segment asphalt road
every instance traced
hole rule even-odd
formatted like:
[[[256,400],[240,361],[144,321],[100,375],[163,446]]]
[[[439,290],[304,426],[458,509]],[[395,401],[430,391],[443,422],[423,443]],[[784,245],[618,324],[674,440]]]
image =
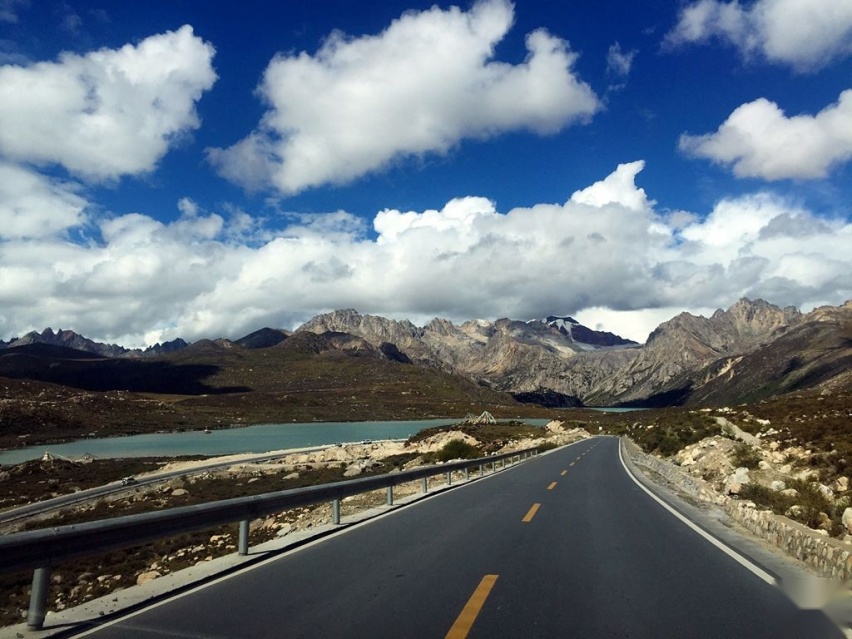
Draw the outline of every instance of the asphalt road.
[[[627,474],[620,461],[616,438],[596,438],[544,455],[489,478],[469,484],[388,515],[86,633],[99,638],[374,637],[522,638],[541,637],[719,638],[843,637],[821,612],[802,612],[778,589],[697,534],[648,496]]]

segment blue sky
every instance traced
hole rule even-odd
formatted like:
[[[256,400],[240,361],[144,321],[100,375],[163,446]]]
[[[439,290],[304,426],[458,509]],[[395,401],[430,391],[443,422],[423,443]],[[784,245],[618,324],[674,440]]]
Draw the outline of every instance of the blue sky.
[[[434,317],[527,319],[566,312],[588,325],[642,341],[656,325],[684,310],[706,314],[746,296],[807,309],[852,299],[852,0],[792,0],[641,2],[483,0],[473,3],[380,2],[99,2],[0,0],[0,340],[50,325],[133,346],[169,339],[242,335],[263,326],[293,328],[317,313],[343,307],[423,323]]]

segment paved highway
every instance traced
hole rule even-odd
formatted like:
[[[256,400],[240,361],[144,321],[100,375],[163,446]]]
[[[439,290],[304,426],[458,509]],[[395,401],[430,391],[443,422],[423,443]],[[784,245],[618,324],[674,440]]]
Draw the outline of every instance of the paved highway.
[[[540,637],[720,638],[843,637],[820,612],[803,613],[758,570],[750,570],[673,516],[636,484],[623,467],[615,438],[596,438],[567,447],[398,511],[85,633],[98,639],[167,637],[218,638],[253,637],[306,637],[517,638]]]

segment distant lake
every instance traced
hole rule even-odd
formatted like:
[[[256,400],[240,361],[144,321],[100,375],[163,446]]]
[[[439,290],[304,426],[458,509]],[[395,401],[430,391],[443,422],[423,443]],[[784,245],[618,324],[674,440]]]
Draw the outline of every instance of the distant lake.
[[[223,430],[147,434],[124,437],[82,439],[66,443],[41,445],[0,452],[0,465],[8,465],[39,458],[46,452],[71,459],[76,459],[88,454],[97,458],[164,457],[188,455],[216,456],[247,453],[264,453],[270,451],[336,444],[340,442],[356,442],[364,440],[404,439],[427,428],[455,424],[460,420],[442,419],[407,421],[338,422],[325,422],[257,425]],[[549,419],[526,419],[526,423],[543,427]]]
[[[586,407],[586,409],[604,412],[618,413],[638,411],[647,410],[644,408],[620,407]]]

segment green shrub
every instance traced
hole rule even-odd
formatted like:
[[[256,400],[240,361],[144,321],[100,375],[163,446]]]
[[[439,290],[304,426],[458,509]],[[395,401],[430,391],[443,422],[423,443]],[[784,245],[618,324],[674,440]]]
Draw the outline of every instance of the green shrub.
[[[744,467],[750,469],[757,469],[762,458],[760,452],[755,448],[745,443],[738,443],[734,449],[731,460],[735,467]]]
[[[837,534],[835,528],[839,528],[839,514],[833,506],[814,483],[801,480],[790,480],[787,486],[798,491],[798,496],[785,496],[766,487],[753,483],[743,485],[739,494],[739,498],[753,501],[758,507],[772,510],[775,514],[786,515],[791,507],[795,505],[799,506],[798,512],[788,515],[793,519],[812,528],[818,528],[822,522],[821,512],[830,516],[834,515],[832,533]]]
[[[761,485],[754,483],[749,483],[743,485],[739,493],[739,498],[754,502],[758,508],[770,510],[776,514],[783,515],[798,501],[795,497],[788,496]]]
[[[480,456],[479,450],[474,446],[462,440],[451,440],[440,449],[437,453],[437,459],[442,462],[445,462],[456,459],[475,459]]]
[[[832,513],[832,505],[824,495],[820,491],[817,485],[811,482],[799,480],[793,480],[789,486],[796,489],[799,493],[797,502],[802,508],[802,515],[796,519],[813,528],[817,528],[821,524],[820,513]]]
[[[538,452],[540,453],[558,448],[561,446],[554,442],[545,442],[537,446]]]

